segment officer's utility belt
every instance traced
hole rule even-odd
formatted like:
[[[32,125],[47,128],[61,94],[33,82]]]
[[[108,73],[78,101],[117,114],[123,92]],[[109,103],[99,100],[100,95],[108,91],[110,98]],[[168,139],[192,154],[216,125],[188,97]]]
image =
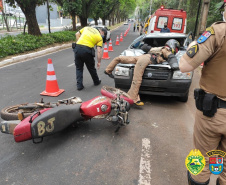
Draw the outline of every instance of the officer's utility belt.
[[[90,50],[93,57],[95,57],[95,49],[94,48],[90,48],[90,47],[84,45],[76,44],[76,47],[78,47]]]
[[[218,108],[226,108],[226,101],[224,101],[220,99],[215,95],[214,94],[206,93],[204,90],[200,89],[195,89],[194,92],[194,96],[196,104],[197,109],[203,112],[203,115],[210,117],[213,117],[215,113],[216,113]]]
[[[93,49],[89,47],[84,45],[76,44],[76,46],[81,48],[90,49],[90,50]]]

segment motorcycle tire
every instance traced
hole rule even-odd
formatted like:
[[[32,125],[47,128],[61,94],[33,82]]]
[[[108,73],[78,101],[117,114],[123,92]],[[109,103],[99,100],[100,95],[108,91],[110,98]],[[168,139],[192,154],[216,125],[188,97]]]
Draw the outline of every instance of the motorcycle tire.
[[[21,109],[19,109],[19,107],[24,106],[26,106],[26,104],[17,104],[19,105],[14,105],[6,107],[2,109],[0,115],[3,120],[18,120],[19,118],[18,119],[18,114]],[[31,115],[35,112],[39,110],[44,109],[43,107],[38,107],[40,108],[35,107],[37,108],[29,108],[25,110],[27,111],[22,111],[23,113],[23,117],[25,118]],[[35,104],[29,104],[30,107],[35,106]]]
[[[127,93],[119,89],[113,87],[107,86],[103,86],[101,89],[101,94],[104,96],[108,97],[112,99],[115,99],[116,98],[116,94],[119,93],[121,94],[120,98],[122,98],[128,102],[129,104],[133,104],[134,102],[129,96]]]

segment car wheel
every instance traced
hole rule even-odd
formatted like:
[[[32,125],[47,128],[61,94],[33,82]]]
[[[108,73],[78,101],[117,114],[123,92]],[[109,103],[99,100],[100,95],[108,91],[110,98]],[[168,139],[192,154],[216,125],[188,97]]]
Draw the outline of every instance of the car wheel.
[[[183,102],[187,102],[188,98],[188,94],[187,92],[185,96],[178,97],[179,101]]]

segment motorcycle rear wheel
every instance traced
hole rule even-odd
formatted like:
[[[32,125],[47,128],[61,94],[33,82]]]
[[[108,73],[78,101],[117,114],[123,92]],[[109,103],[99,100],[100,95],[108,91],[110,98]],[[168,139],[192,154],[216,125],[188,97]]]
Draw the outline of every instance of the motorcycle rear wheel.
[[[37,105],[32,103],[29,103],[29,107],[25,109],[21,109],[18,107],[27,106],[27,104],[21,104],[9,106],[2,109],[0,113],[2,119],[5,120],[16,120],[20,119],[18,117],[18,113],[21,112],[23,113],[23,117],[25,118],[31,115],[36,111],[38,111],[42,109],[44,109],[44,107],[37,107]]]
[[[121,94],[120,98],[122,98],[128,102],[129,104],[133,104],[134,102],[129,96],[127,93],[117,88],[112,87],[108,86],[103,86],[101,89],[101,94],[104,96],[106,96],[112,99],[115,99],[117,95],[117,93],[120,93]]]

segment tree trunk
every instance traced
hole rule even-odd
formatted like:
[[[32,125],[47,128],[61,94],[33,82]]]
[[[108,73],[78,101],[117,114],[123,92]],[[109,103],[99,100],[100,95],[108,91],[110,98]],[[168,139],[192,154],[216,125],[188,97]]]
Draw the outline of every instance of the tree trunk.
[[[35,7],[36,9],[36,4],[34,3],[30,3],[29,6],[24,6],[24,4],[17,0],[16,1],[17,3],[20,7],[24,14],[25,15],[28,26],[28,34],[39,36],[41,36],[41,34],[39,26],[37,21]]]
[[[109,25],[108,25],[110,28],[111,24],[111,18],[109,18]]]
[[[80,17],[81,26],[83,27],[87,26],[87,17],[85,17],[85,18],[80,16],[79,19]]]
[[[27,20],[24,25],[24,30],[23,34],[25,35],[26,28],[27,22]]]
[[[10,32],[10,31],[7,20],[6,16],[2,8],[2,13],[6,26],[8,32]]]
[[[51,33],[50,26],[50,12],[49,7],[50,9],[49,4],[49,0],[47,0],[47,7],[48,21],[48,25],[49,33]]]
[[[106,18],[102,18],[102,25],[103,25],[107,26],[105,25],[106,19]]]
[[[76,15],[71,15],[72,17],[72,26],[73,26],[72,30],[75,31],[76,31],[76,24],[75,19]]]
[[[115,23],[115,18],[113,16],[112,20],[112,24],[114,27]]]

